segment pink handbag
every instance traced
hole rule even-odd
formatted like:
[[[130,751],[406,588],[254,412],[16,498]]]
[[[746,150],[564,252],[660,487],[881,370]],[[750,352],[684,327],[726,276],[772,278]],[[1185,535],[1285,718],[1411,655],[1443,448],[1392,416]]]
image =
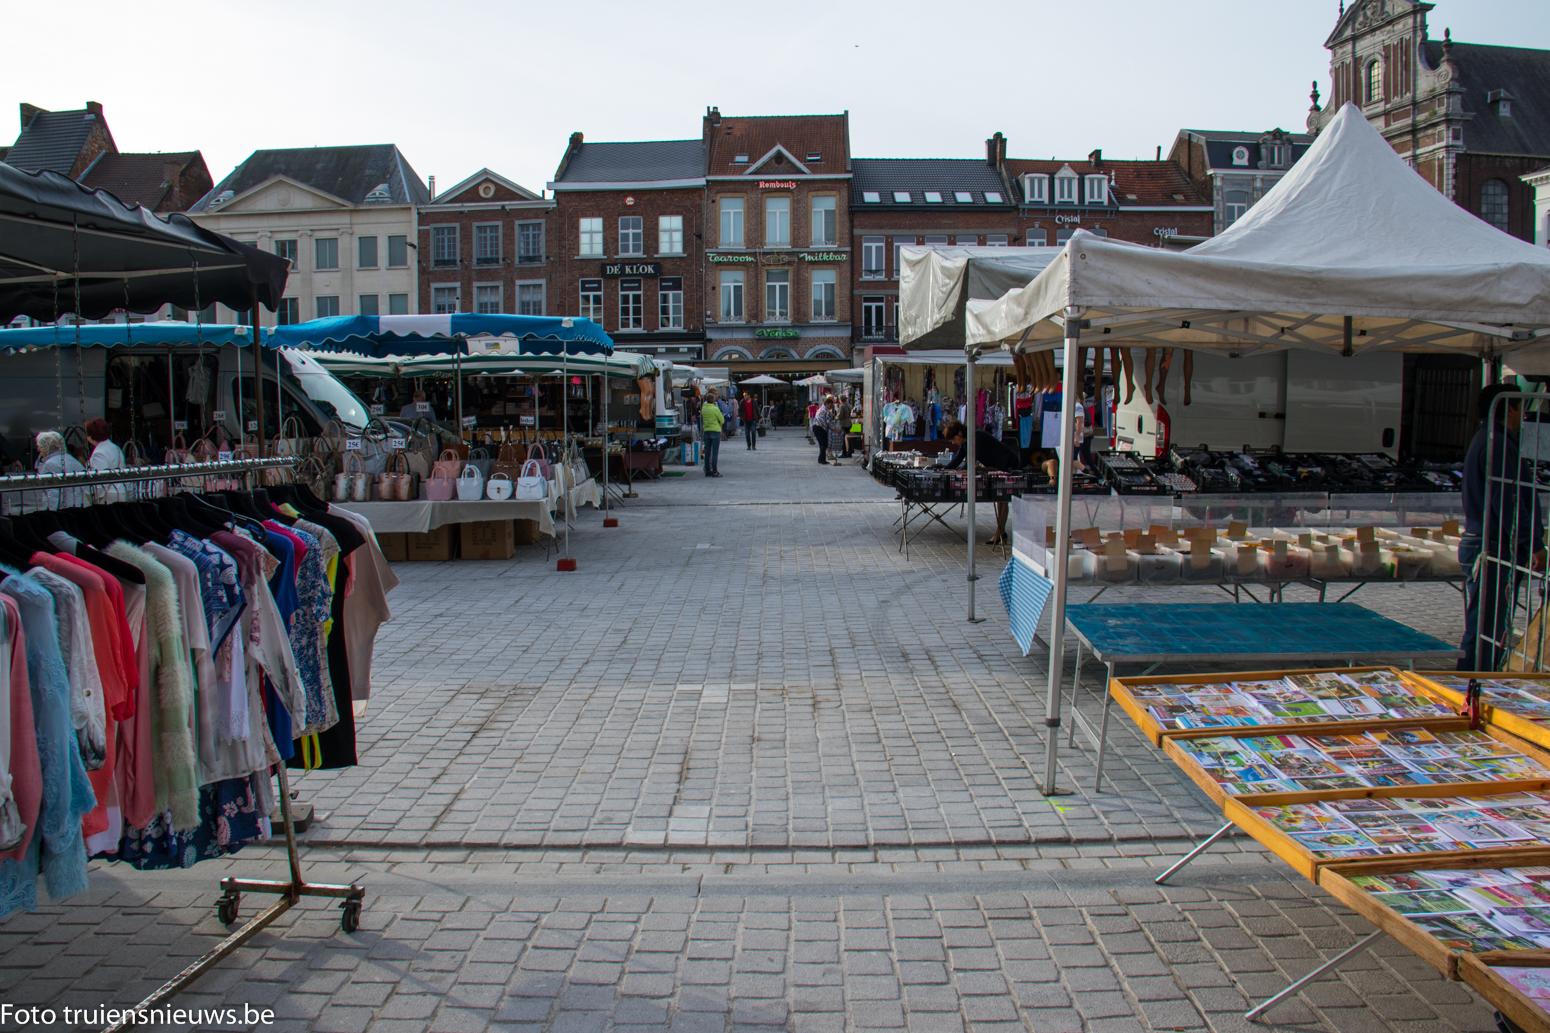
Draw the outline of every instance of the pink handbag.
[[[456,481],[447,469],[438,464],[431,477],[423,485],[424,498],[431,501],[451,501],[456,495]]]
[[[529,447],[527,459],[538,464],[542,476],[547,480],[551,477],[550,467],[543,449],[540,445],[535,443]]]

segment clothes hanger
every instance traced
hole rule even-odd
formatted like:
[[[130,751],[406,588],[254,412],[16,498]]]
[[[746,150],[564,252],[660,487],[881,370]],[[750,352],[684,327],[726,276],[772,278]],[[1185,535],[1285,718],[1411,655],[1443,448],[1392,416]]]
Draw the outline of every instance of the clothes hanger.
[[[88,510],[113,538],[122,538],[137,546],[144,546],[145,540],[133,526],[126,520],[123,511],[116,506],[93,506]]]
[[[221,529],[221,524],[210,520],[202,520],[191,513],[187,500],[191,496],[183,495],[176,495],[155,500],[154,504],[166,522],[178,530],[197,538],[206,539],[212,534]]]
[[[41,552],[50,555],[57,553],[58,549],[34,528],[30,515],[25,515],[16,521],[13,528],[12,538],[19,545],[33,553]]]
[[[141,500],[125,503],[135,515],[139,524],[149,532],[150,536],[159,544],[165,544],[170,537],[172,527],[163,520],[159,510],[148,501]]]

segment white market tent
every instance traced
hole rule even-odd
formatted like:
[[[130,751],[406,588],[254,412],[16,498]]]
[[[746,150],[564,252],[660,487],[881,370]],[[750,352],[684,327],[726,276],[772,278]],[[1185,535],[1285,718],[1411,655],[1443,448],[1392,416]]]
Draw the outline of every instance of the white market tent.
[[[952,255],[937,259],[907,249],[901,285],[901,342],[905,348],[942,347],[941,331],[952,332],[961,305],[963,335],[958,341],[970,357],[1001,346],[1021,353],[1061,346],[1139,344],[1240,354],[1294,348],[1350,355],[1383,350],[1446,352],[1529,360],[1550,346],[1550,252],[1504,234],[1446,199],[1412,170],[1352,104],[1345,106],[1291,171],[1250,211],[1222,234],[1182,253],[1123,243],[1078,231],[1042,272],[993,300],[974,299],[971,275],[955,272]],[[1052,599],[1047,721],[1059,722],[1071,499],[1071,407],[1063,405]],[[1049,735],[1044,790],[1054,791],[1057,735]],[[973,619],[974,552],[973,498],[969,491],[969,585]],[[1076,363],[1065,363],[1063,389],[1068,397],[1078,386]]]

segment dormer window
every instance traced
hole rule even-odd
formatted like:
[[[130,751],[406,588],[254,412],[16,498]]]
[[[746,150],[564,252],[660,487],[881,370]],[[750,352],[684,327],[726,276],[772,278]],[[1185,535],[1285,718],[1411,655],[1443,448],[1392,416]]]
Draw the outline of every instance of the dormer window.
[[[942,203],[943,198],[941,192],[933,191],[925,191],[924,198],[926,203]]]
[[[954,192],[955,202],[962,204],[973,204],[973,196],[971,192],[963,191]]]
[[[376,203],[391,201],[392,197],[388,183],[382,183],[377,185],[365,195],[364,200],[369,203],[378,202]]]
[[[1106,176],[1100,174],[1085,176],[1085,204],[1107,204],[1109,183]]]
[[[876,191],[863,191],[863,203],[880,203],[880,193]]]
[[[1061,170],[1055,177],[1055,202],[1065,204],[1073,204],[1077,202],[1078,178],[1068,167]]]
[[[998,192],[990,191],[984,193],[984,199],[987,203],[998,204],[1003,203],[1002,195]]]
[[[1044,204],[1048,202],[1048,177],[1041,174],[1029,174],[1024,176],[1024,192],[1025,202],[1029,204]]]
[[[906,191],[895,191],[892,196],[895,203],[904,204],[911,203],[912,199],[911,194]]]
[[[1289,167],[1291,149],[1290,145],[1282,143],[1272,143],[1265,146],[1264,151],[1267,156],[1268,168],[1279,169]]]
[[[1498,116],[1502,118],[1511,117],[1512,97],[1507,91],[1498,89],[1489,91],[1487,96],[1488,102],[1496,106]]]
[[[1243,146],[1238,146],[1233,149],[1232,156],[1232,164],[1235,166],[1245,167],[1249,165],[1249,151],[1247,147]]]
[[[823,161],[821,151],[808,151],[806,157],[806,161],[810,163]]]
[[[735,164],[747,164],[749,161],[749,155],[745,153],[738,153],[740,154],[735,154],[732,163]]]

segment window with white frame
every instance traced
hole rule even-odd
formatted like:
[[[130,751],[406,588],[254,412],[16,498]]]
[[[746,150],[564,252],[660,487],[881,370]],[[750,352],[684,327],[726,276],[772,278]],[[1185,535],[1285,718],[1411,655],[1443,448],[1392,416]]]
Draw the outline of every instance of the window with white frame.
[[[975,235],[956,235],[954,241],[957,246],[977,246],[979,238]]]
[[[579,284],[580,294],[580,304],[579,313],[582,318],[586,318],[599,325],[603,324],[603,298],[602,279],[582,279]]]
[[[720,321],[724,323],[744,322],[744,299],[745,277],[743,271],[721,271],[720,276]]]
[[[475,285],[474,289],[475,297],[475,306],[474,311],[479,314],[501,314],[502,292],[500,285]]]
[[[812,231],[811,244],[815,246],[832,246],[836,244],[837,230],[837,198],[833,196],[819,196],[811,198],[811,227]]]
[[[1090,205],[1095,204],[1107,204],[1109,186],[1109,182],[1106,176],[1100,174],[1085,176],[1085,203]]]
[[[659,329],[682,329],[684,325],[684,302],[682,277],[661,277],[659,281]]]
[[[765,276],[766,292],[764,318],[766,322],[788,322],[790,318],[790,270],[767,270]]]
[[[474,265],[479,266],[492,266],[501,264],[501,225],[497,222],[474,225]]]
[[[544,222],[520,222],[516,224],[517,234],[517,263],[530,264],[542,262],[544,255]]]
[[[389,315],[405,315],[409,314],[409,295],[406,293],[395,293],[388,296]]]
[[[885,277],[885,238],[880,236],[863,237],[862,248],[862,279],[881,279]]]
[[[1234,148],[1231,161],[1234,166],[1244,167],[1248,166],[1250,157],[1248,148],[1244,146],[1239,146]]]
[[[315,270],[335,270],[339,268],[338,255],[338,238],[316,238],[315,243]]]
[[[831,269],[821,269],[812,271],[811,281],[812,295],[812,321],[834,321],[837,317],[837,278],[836,271]]]
[[[1070,172],[1065,174],[1058,174],[1055,178],[1055,199],[1057,203],[1077,203],[1077,187],[1078,177]]]
[[[683,217],[679,215],[659,216],[659,236],[658,253],[665,255],[675,255],[682,254],[684,249],[683,228]]]
[[[915,236],[895,236],[893,239],[894,243],[893,254],[893,279],[901,279],[902,260],[901,247],[906,246],[913,246],[916,242]]]
[[[643,217],[638,216],[619,217],[619,254],[625,256],[639,256],[644,255]]]
[[[765,246],[789,246],[791,242],[790,219],[791,197],[765,197],[764,213],[765,217]]]
[[[1075,232],[1073,229],[1062,229],[1057,231],[1055,239],[1057,246],[1066,243]]]
[[[521,315],[540,316],[545,315],[545,288],[543,283],[520,283],[516,285],[517,299],[517,314]]]
[[[605,253],[603,237],[603,220],[600,216],[596,218],[583,218],[579,220],[579,257],[603,257]]]
[[[1043,229],[1029,229],[1025,231],[1024,246],[1046,246],[1048,242],[1048,231]]]
[[[1224,226],[1231,226],[1244,215],[1249,205],[1249,195],[1247,191],[1241,190],[1229,190],[1224,192]]]
[[[924,239],[924,244],[928,246],[942,246],[947,244],[949,240],[948,236],[944,235],[927,235]]]
[[[720,228],[718,243],[723,248],[744,246],[744,198],[724,197],[719,200]]]
[[[619,330],[643,330],[643,296],[642,281],[639,277],[619,280],[619,301],[620,305]]]
[[[880,296],[869,296],[862,299],[862,329],[863,339],[880,339],[883,335],[885,304],[884,298]]]
[[[1493,178],[1486,181],[1481,187],[1480,217],[1503,232],[1509,232],[1510,196],[1506,183],[1502,180]]]
[[[986,234],[986,246],[1008,246],[1008,234]]]
[[[454,225],[431,226],[432,246],[432,267],[456,267],[458,263],[458,227]]]
[[[454,286],[432,287],[432,306],[434,314],[446,314],[458,312],[460,287]]]
[[[319,296],[315,299],[316,309],[316,318],[320,319],[334,317],[339,315],[339,296]]]
[[[1048,176],[1041,174],[1028,174],[1023,177],[1025,202],[1031,204],[1043,204],[1048,203]]]

